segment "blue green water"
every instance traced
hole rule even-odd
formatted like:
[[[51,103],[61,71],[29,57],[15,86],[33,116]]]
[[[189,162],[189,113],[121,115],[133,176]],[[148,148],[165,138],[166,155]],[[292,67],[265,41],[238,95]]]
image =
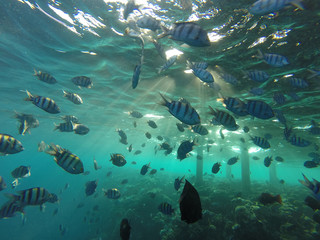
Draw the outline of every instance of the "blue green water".
[[[19,153],[0,157],[0,174],[7,183],[7,188],[0,193],[0,203],[4,204],[7,200],[3,193],[11,193],[33,187],[43,187],[58,195],[59,203],[46,203],[45,212],[41,213],[38,206],[29,206],[25,208],[26,221],[23,225],[19,212],[14,217],[0,220],[0,236],[4,239],[119,239],[119,225],[122,218],[129,218],[132,230],[130,239],[215,239],[212,235],[203,235],[213,225],[219,230],[216,239],[256,239],[253,233],[245,238],[233,234],[232,227],[237,221],[233,213],[236,206],[232,203],[228,214],[224,212],[224,202],[230,202],[238,192],[242,192],[241,158],[231,169],[233,177],[226,176],[227,159],[240,155],[241,137],[246,140],[245,146],[249,151],[251,187],[251,193],[241,197],[264,209],[256,200],[263,191],[282,195],[283,203],[280,208],[291,207],[289,219],[296,215],[311,220],[306,225],[315,227],[296,230],[307,233],[305,239],[319,239],[319,224],[312,220],[313,211],[305,205],[304,198],[312,193],[298,182],[303,173],[310,179],[320,179],[319,167],[308,169],[303,165],[306,160],[311,160],[307,153],[319,151],[315,148],[319,143],[319,135],[312,135],[308,130],[311,120],[319,121],[319,76],[308,79],[311,74],[309,70],[319,70],[319,27],[320,5],[315,1],[303,1],[305,11],[290,6],[275,13],[258,16],[250,15],[247,9],[255,2],[250,0],[232,1],[137,1],[143,14],[151,14],[168,26],[180,21],[195,21],[210,34],[211,46],[203,48],[192,47],[166,37],[158,40],[168,50],[180,50],[177,62],[170,69],[158,74],[158,70],[165,62],[158,54],[151,41],[158,33],[140,29],[145,43],[143,64],[138,87],[132,90],[131,79],[135,65],[140,61],[141,48],[138,41],[124,34],[127,27],[136,29],[135,20],[142,15],[137,9],[125,20],[122,14],[126,1],[91,0],[51,1],[3,0],[0,4],[0,133],[9,134],[22,142],[25,150]],[[274,118],[263,120],[248,116],[236,118],[239,130],[233,132],[224,130],[225,140],[219,136],[220,126],[210,125],[209,105],[215,108],[225,109],[217,99],[222,97],[238,97],[243,100],[258,99],[267,102],[272,108],[282,110],[289,124],[298,135],[312,142],[310,146],[302,148],[291,145],[283,137],[284,126]],[[203,204],[204,220],[187,227],[180,219],[178,202],[181,190],[177,193],[173,187],[174,178],[184,176],[198,187]],[[182,134],[176,127],[177,120],[162,106],[159,92],[175,100],[186,98],[199,113],[203,124],[209,129],[209,135],[199,136],[186,129]],[[40,141],[60,145],[80,157],[89,175],[73,175],[66,172],[54,162],[53,157],[37,150]],[[207,62],[220,91],[204,86],[191,72],[186,72],[186,60]],[[54,123],[59,124],[63,115],[76,115],[91,131],[85,136],[54,131]],[[30,102],[24,101],[26,89],[33,94],[53,98],[62,110],[56,115],[45,112]],[[19,135],[17,121],[14,117],[15,112],[33,114],[40,122],[39,127],[31,129],[31,134]],[[276,53],[286,57],[291,64],[278,68],[272,67],[255,57],[258,49],[265,53]],[[274,162],[278,180],[283,179],[286,183],[270,186],[269,169],[263,165],[263,159],[268,155],[284,157],[284,163]],[[180,162],[175,155],[182,140],[193,139],[197,136],[201,140],[189,157]],[[20,185],[13,189],[11,171],[20,165],[31,166],[31,176],[20,180]],[[256,69],[266,71],[271,77],[263,84],[244,78],[244,71]],[[271,149],[261,150],[253,144],[249,136],[263,136],[268,133],[272,134]],[[309,87],[302,89],[291,88],[285,76],[290,74],[308,80]],[[94,83],[91,89],[79,88],[72,83],[71,78],[83,75],[90,77]],[[51,85],[40,81],[33,75],[34,69],[50,73],[57,79],[57,84]],[[162,215],[156,207],[163,201],[170,201],[177,214],[171,217]],[[166,157],[163,151],[153,151],[162,142],[155,138],[162,135],[175,149]],[[109,161],[112,153],[123,153],[128,163],[119,169]],[[74,92],[81,96],[84,104],[76,105],[64,98],[62,90]],[[85,196],[85,183],[98,179],[97,196]],[[119,200],[107,199],[101,189],[119,188],[122,194]],[[277,105],[272,98],[275,91],[283,91],[287,100],[284,105]],[[157,170],[156,174],[143,176],[139,174],[141,166],[150,162],[152,168]],[[240,83],[235,86],[223,81],[221,77],[222,72],[233,74]],[[121,145],[117,131],[120,127],[128,136],[128,145]],[[263,96],[254,96],[248,92],[253,87],[261,87],[265,90]],[[267,239],[294,239],[299,233],[278,235]],[[212,165],[218,161],[222,163],[221,171],[215,176],[211,172]],[[197,154],[203,155],[203,171],[197,174]],[[127,113],[134,110],[141,112],[145,117],[136,120]],[[147,124],[147,120],[154,120],[159,127],[153,130]],[[225,215],[225,227],[213,216]],[[296,92],[301,99],[294,101],[289,96],[290,92]],[[96,171],[93,167],[94,157],[102,168]],[[60,223],[68,230],[63,236],[59,230]],[[209,139],[214,141],[208,153],[207,144]],[[243,132],[244,125],[250,128],[249,135]],[[174,233],[191,233],[178,238]],[[133,143],[133,152],[128,152],[127,147]],[[146,132],[151,132],[152,139],[145,138]],[[156,193],[155,199],[149,196],[150,191]],[[121,184],[122,179],[129,179],[126,185]],[[287,226],[285,221],[279,221],[280,226]],[[141,150],[142,154],[134,155],[135,150]],[[77,208],[78,203],[84,203],[83,208]],[[252,160],[252,156],[258,156],[260,160]],[[63,191],[67,182],[71,186]],[[95,205],[99,207],[98,211],[92,209]],[[58,214],[52,214],[58,207]],[[132,126],[135,120],[138,127]],[[105,176],[111,170],[111,176]]]

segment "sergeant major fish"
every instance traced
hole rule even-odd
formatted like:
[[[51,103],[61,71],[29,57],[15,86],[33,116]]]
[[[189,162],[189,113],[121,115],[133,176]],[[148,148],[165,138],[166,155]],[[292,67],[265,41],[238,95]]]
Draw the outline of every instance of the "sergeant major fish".
[[[221,110],[214,109],[210,106],[209,105],[210,113],[210,114],[214,115],[214,117],[211,122],[216,125],[223,125],[226,129],[230,131],[234,131],[238,129],[239,127],[236,123],[236,122],[233,116],[226,112]]]
[[[166,61],[166,54],[165,50],[161,44],[155,40],[152,40],[152,42],[154,45],[157,51],[161,58],[165,59]]]
[[[177,192],[180,188],[182,182],[183,183],[185,176],[183,176],[180,180],[179,177],[175,179],[174,183],[174,187]]]
[[[54,84],[58,82],[57,81],[53,76],[48,73],[42,72],[43,71],[38,71],[34,70],[34,76],[36,76],[39,80],[50,84]]]
[[[91,88],[93,86],[93,82],[92,81],[89,77],[83,76],[79,76],[72,78],[71,81],[80,88],[83,87],[87,88]]]
[[[77,94],[69,92],[62,90],[64,95],[64,97],[65,97],[69,100],[75,104],[77,104],[78,105],[83,103],[83,101],[81,97]]]
[[[264,164],[267,168],[268,167],[271,165],[273,158],[272,160],[272,156],[270,157],[271,156],[267,156],[264,160]]]
[[[143,165],[140,171],[141,176],[142,175],[145,175],[148,171],[150,167],[150,161],[149,164],[147,164]]]
[[[6,134],[0,134],[0,155],[14,154],[23,151],[24,149],[21,142],[10,135]]]
[[[247,104],[246,105],[246,109],[249,114],[260,119],[268,119],[274,117],[274,113],[271,107],[266,103],[260,100],[249,100]]]
[[[31,167],[30,166],[26,167],[28,166],[20,166],[16,168],[11,172],[11,176],[14,178],[22,178],[29,177],[31,174],[31,170],[30,172]]]
[[[85,186],[85,192],[86,196],[90,196],[90,195],[94,194],[95,191],[97,186],[97,181],[95,180],[93,181],[88,181]]]
[[[291,4],[292,5],[301,9],[303,9],[303,7],[300,2],[303,0],[258,0],[250,7],[249,11],[251,14],[258,15],[262,15],[278,11]]]
[[[159,68],[158,73],[162,73],[161,72],[166,70],[170,68],[176,61],[177,59],[177,55],[174,55],[170,57],[163,66]]]
[[[262,59],[268,64],[274,67],[281,67],[289,64],[289,63],[286,57],[282,56],[283,55],[273,54],[263,53],[259,50],[258,49],[258,54],[257,58]]]
[[[137,20],[137,26],[140,28],[149,29],[153,31],[155,31],[161,29],[161,25],[160,21],[148,15],[145,15],[141,17]]]
[[[35,95],[34,97],[30,92],[26,90],[26,92],[28,96],[29,97],[25,98],[25,101],[30,101],[36,106],[49,113],[54,114],[60,113],[60,109],[56,103],[55,102],[55,101],[49,98]]]
[[[21,212],[19,213],[24,214],[23,207],[19,202],[13,201],[9,201],[2,206],[0,210],[0,219],[4,219],[9,218],[14,216],[16,212]]]
[[[114,188],[106,190],[103,189],[104,194],[110,199],[116,199],[120,198],[121,194],[119,190],[117,188]]]
[[[142,65],[140,64],[139,64],[135,66],[134,71],[132,78],[132,87],[134,90],[137,86],[139,82],[140,72],[141,74],[141,69]]]
[[[125,157],[121,154],[112,154],[111,157],[110,161],[111,161],[113,165],[120,167],[124,166],[127,162],[125,159]]]
[[[162,203],[158,206],[159,211],[166,215],[172,215],[174,213],[174,209],[172,207],[169,203],[164,202]]]
[[[270,143],[265,138],[254,136],[256,137],[251,137],[250,135],[250,137],[254,144],[264,149],[266,149],[270,148]]]
[[[155,129],[156,127],[157,129],[157,125],[154,121],[151,120],[147,121],[147,122],[150,127]]]
[[[73,124],[73,130],[75,134],[82,135],[86,135],[90,130],[86,125],[82,124],[81,124],[75,123],[77,124]]]
[[[73,132],[74,128],[74,126],[72,122],[71,121],[67,122],[61,123],[58,125],[55,124],[54,131],[57,130],[59,130],[61,132]]]
[[[207,135],[209,133],[207,129],[208,128],[206,128],[200,124],[199,125],[195,125],[191,127],[190,127],[193,132],[196,133],[200,134],[201,135]]]
[[[247,71],[246,73],[247,77],[248,77],[252,80],[256,82],[262,83],[268,80],[269,79],[269,75],[266,72],[257,70],[250,70],[252,71]]]
[[[215,174],[217,174],[219,172],[221,165],[221,163],[217,162],[213,165],[212,169],[212,173]]]
[[[233,157],[228,160],[227,163],[229,165],[233,165],[238,162],[239,158],[238,155],[237,157]]]
[[[196,143],[194,139],[191,143],[191,141],[187,140],[188,141],[183,141],[180,145],[177,151],[177,159],[179,159],[181,161],[186,158],[188,157],[188,153],[192,151],[194,146],[196,145]]]

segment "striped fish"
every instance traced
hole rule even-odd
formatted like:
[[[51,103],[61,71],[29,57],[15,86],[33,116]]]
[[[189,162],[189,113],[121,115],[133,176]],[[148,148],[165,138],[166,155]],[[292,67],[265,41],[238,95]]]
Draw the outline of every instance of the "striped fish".
[[[173,212],[174,214],[174,209],[172,207],[169,203],[164,202],[162,203],[158,206],[159,211],[166,215],[172,215]]]
[[[1,191],[5,189],[6,189],[7,186],[2,176],[0,176],[0,191]]]
[[[119,190],[117,188],[113,188],[111,189],[106,190],[108,191],[103,190],[106,196],[111,199],[116,199],[120,198],[121,194]]]
[[[21,142],[10,135],[6,134],[0,134],[0,155],[14,154],[23,151],[24,149]]]
[[[31,170],[30,172],[31,167],[29,166],[20,166],[18,167],[11,172],[12,177],[15,178],[20,178],[29,177],[31,174]]]
[[[26,90],[26,92],[28,96],[29,97],[25,98],[25,101],[30,101],[35,105],[40,108],[49,113],[54,114],[60,113],[60,109],[56,103],[55,102],[55,101],[49,98],[35,95],[36,96],[32,96],[31,93]]]
[[[18,202],[21,206],[34,205],[41,205],[48,201],[50,199],[51,195],[45,188],[40,187],[36,187],[34,188],[27,189],[25,190],[19,191],[17,195],[11,194],[6,194],[6,196],[10,198],[13,201]]]
[[[244,116],[248,115],[248,112],[247,112],[245,103],[238,98],[228,97],[227,98],[223,98],[223,102],[226,108],[227,109],[235,114],[239,116]]]
[[[273,161],[272,156],[270,157],[271,156],[267,156],[264,160],[264,164],[267,168],[268,167],[271,165],[272,161]]]
[[[54,84],[57,83],[56,79],[51,75],[47,73],[39,71],[34,70],[34,76],[37,76],[39,80],[50,84]]]
[[[66,171],[72,174],[80,174],[84,172],[83,164],[78,156],[77,156],[73,154],[68,150],[64,149],[58,145],[52,144],[51,145],[46,147],[48,148],[44,150],[47,154],[54,156],[54,159],[57,164]]]
[[[271,147],[269,142],[265,138],[254,136],[256,137],[251,137],[250,135],[250,137],[254,144],[264,149],[267,149]]]
[[[200,117],[196,110],[191,106],[189,102],[183,101],[174,101],[168,102],[170,101],[166,100],[164,96],[160,93],[161,98],[162,96],[163,102],[160,104],[167,107],[172,115],[182,122],[189,125],[195,125],[200,124]]]
[[[300,2],[303,0],[258,0],[250,7],[249,11],[251,14],[258,15],[262,15],[278,11],[291,4],[292,5],[301,9],[303,9],[303,7]]]
[[[4,219],[9,218],[14,216],[16,212],[21,212],[23,215],[23,207],[17,202],[13,201],[9,201],[2,206],[0,210],[0,219]]]
[[[313,193],[313,194],[316,198],[316,199],[320,200],[320,182],[316,181],[318,180],[313,179],[312,183],[304,174],[302,174],[304,179],[304,182],[303,180],[299,180],[300,183],[305,186],[309,188]]]
[[[210,83],[209,84],[214,82],[214,79],[211,73],[208,71],[204,69],[200,68],[193,68],[192,70],[193,74],[197,77],[202,81],[206,83]]]
[[[82,135],[86,135],[90,130],[86,125],[82,124],[73,124],[73,130],[75,134]]]
[[[230,131],[234,131],[238,129],[239,127],[236,123],[236,122],[233,116],[226,112],[221,110],[215,109],[214,109],[210,106],[209,105],[210,113],[211,114],[215,116],[212,120],[211,123],[213,123],[215,125],[223,125],[226,129]]]
[[[64,91],[65,90],[62,90],[64,95],[64,97],[65,97],[69,100],[75,104],[82,104],[83,102],[82,98],[77,94]]]
[[[187,60],[187,67],[191,69],[196,68],[207,69],[208,67],[208,63],[206,62],[191,62]]]
[[[63,116],[60,118],[66,122],[68,122],[79,123],[79,119],[75,116],[71,115],[67,115]]]
[[[89,77],[83,76],[78,76],[71,79],[71,80],[73,83],[79,87],[91,88],[93,86],[93,82],[92,81]]]
[[[177,59],[177,55],[174,55],[170,57],[163,66],[159,68],[158,73],[162,73],[161,72],[166,70],[170,68],[176,61]]]
[[[157,37],[160,38],[170,35],[173,40],[181,41],[191,46],[202,47],[210,46],[210,40],[209,40],[207,32],[204,30],[197,24],[193,22],[183,22],[179,23],[175,23],[173,27],[170,30],[162,26],[162,28],[164,32]]]
[[[54,131],[57,130],[59,130],[61,132],[73,132],[74,128],[74,126],[72,122],[71,121],[67,122],[61,123],[58,125],[55,124]]]
[[[297,137],[295,134],[291,137],[290,137],[288,141],[293,145],[295,146],[302,147],[306,147],[310,145],[311,143],[311,142],[307,140],[300,137]]]
[[[289,83],[290,83],[292,87],[299,88],[307,88],[309,86],[308,81],[307,83],[304,79],[292,77],[290,78],[289,79]]]
[[[246,109],[249,114],[260,119],[268,119],[273,117],[274,115],[274,113],[271,107],[266,103],[260,100],[249,100],[247,104],[246,105]]]
[[[250,70],[252,71],[247,71],[246,73],[248,77],[252,80],[256,82],[260,82],[260,83],[264,82],[268,80],[269,76],[266,72],[258,70]]]
[[[192,141],[187,140],[185,141],[183,141],[178,148],[177,153],[177,159],[179,159],[181,161],[186,158],[187,158],[189,154],[188,153],[192,151],[194,146],[195,144],[196,146],[196,144],[195,140],[191,142]]]
[[[230,74],[225,73],[221,75],[221,76],[224,81],[233,85],[237,85],[239,83],[237,79],[232,75]]]
[[[273,95],[273,100],[279,105],[283,105],[286,101],[286,99],[283,93],[281,92],[275,92]]]
[[[281,67],[289,64],[289,63],[286,57],[282,56],[283,55],[273,54],[263,53],[259,50],[258,49],[258,54],[257,58],[262,59],[268,64],[274,67]]]
[[[142,65],[140,64],[138,65],[136,65],[134,71],[132,79],[132,87],[134,90],[137,86],[139,82],[139,79],[141,71],[141,67]]]
[[[286,124],[287,122],[285,117],[282,111],[277,109],[274,110],[275,115],[279,122],[286,126]]]
[[[262,88],[257,87],[253,87],[249,92],[254,95],[257,96],[263,95],[264,93],[264,89]]]
[[[197,133],[201,135],[207,135],[208,133],[208,132],[207,128],[206,128],[200,124],[199,125],[195,125],[191,127],[191,130],[195,133]]]
[[[161,25],[160,21],[148,15],[145,15],[141,17],[137,20],[137,25],[139,28],[148,29],[153,31],[160,30],[161,28],[160,23]]]

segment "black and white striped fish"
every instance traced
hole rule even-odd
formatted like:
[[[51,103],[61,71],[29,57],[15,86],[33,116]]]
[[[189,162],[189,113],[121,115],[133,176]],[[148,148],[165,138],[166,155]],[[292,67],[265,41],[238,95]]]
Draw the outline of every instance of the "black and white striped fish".
[[[20,166],[16,168],[11,172],[11,176],[14,178],[20,178],[29,177],[31,174],[31,170],[30,172],[31,167],[29,166]]]
[[[187,67],[191,69],[196,68],[207,69],[208,67],[208,63],[206,62],[191,62],[187,60]]]
[[[33,96],[30,92],[26,90],[26,92],[28,96],[29,97],[25,98],[25,101],[30,101],[35,105],[45,111],[49,113],[54,114],[60,113],[60,109],[56,103],[55,102],[55,101],[49,98],[41,96],[36,96],[38,95]]]
[[[235,114],[239,116],[244,116],[248,115],[248,112],[247,112],[245,103],[238,98],[228,97],[224,98],[223,97],[223,102],[226,108],[227,109]]]
[[[256,137],[258,136],[252,137],[250,135],[250,137],[254,144],[264,149],[266,149],[270,148],[270,144],[267,139],[260,137]]]
[[[48,73],[42,72],[43,71],[38,71],[34,70],[34,76],[37,76],[39,80],[50,84],[54,84],[58,82],[57,81],[53,76]]]
[[[292,145],[300,147],[306,147],[310,145],[311,143],[311,142],[307,140],[300,137],[297,137],[295,134],[288,139],[288,140]]]
[[[281,67],[289,64],[289,62],[286,57],[283,56],[278,54],[273,54],[263,53],[259,50],[258,49],[258,54],[257,58],[262,59],[268,64],[274,67]]]
[[[61,123],[57,125],[55,124],[54,132],[55,130],[59,130],[61,132],[73,132],[74,128],[74,126],[72,122],[70,121],[68,122]]]
[[[176,61],[177,59],[177,55],[174,55],[170,57],[163,66],[159,68],[158,73],[162,73],[161,72],[166,70],[170,68]]]
[[[20,152],[24,150],[24,149],[21,142],[10,135],[6,134],[0,134],[0,155],[14,154]]]
[[[172,207],[169,203],[164,202],[162,203],[158,206],[159,211],[166,215],[172,215],[174,213],[174,209]]]
[[[249,114],[260,119],[268,119],[274,117],[274,113],[271,107],[266,103],[260,100],[249,100],[247,104],[246,105],[246,109]]]
[[[82,98],[78,95],[79,94],[69,92],[62,90],[64,95],[64,97],[65,97],[69,100],[75,104],[82,104],[83,102]]]
[[[233,116],[226,112],[221,110],[215,109],[214,109],[210,106],[209,105],[210,111],[210,113],[215,116],[212,120],[212,124],[217,125],[223,125],[226,129],[230,131],[234,131],[238,129],[239,127],[236,123],[236,122]]]
[[[192,70],[193,74],[197,77],[202,81],[206,83],[210,84],[214,82],[214,79],[211,73],[208,71],[204,69],[200,68],[192,68]]]
[[[36,187],[34,188],[27,189],[25,190],[19,191],[17,195],[11,194],[6,194],[6,196],[10,198],[13,201],[18,202],[21,206],[34,205],[41,205],[48,201],[50,199],[51,195],[45,188],[40,187]]]
[[[0,219],[4,219],[9,218],[14,216],[16,212],[21,212],[23,215],[23,207],[18,203],[20,202],[13,201],[9,201],[3,205],[0,210]]]
[[[68,150],[64,149],[58,145],[52,144],[51,145],[46,147],[45,152],[53,156],[56,163],[62,168],[66,171],[72,174],[80,174],[84,172],[83,164],[78,156],[77,156],[73,154]]]
[[[153,31],[160,30],[161,28],[161,22],[158,20],[148,15],[145,15],[141,17],[137,20],[137,25],[139,28],[148,29]]]
[[[111,199],[116,199],[120,198],[121,194],[119,190],[117,188],[113,188],[111,189],[106,190],[108,191],[103,190],[106,196]]]
[[[160,104],[167,107],[172,115],[182,122],[189,125],[195,125],[200,124],[200,117],[196,110],[191,106],[189,102],[183,101],[170,101],[170,102],[160,93],[161,98],[162,96],[163,102]]]
[[[246,74],[250,79],[256,82],[260,82],[260,83],[264,82],[268,80],[269,76],[266,72],[258,70],[249,70],[251,71],[247,71]]]
[[[202,47],[210,46],[210,40],[209,40],[207,32],[200,27],[201,26],[193,22],[182,22],[180,23],[175,23],[173,27],[170,30],[162,26],[162,28],[164,32],[157,37],[160,38],[170,35],[173,40],[181,41],[191,46]]]
[[[92,81],[89,77],[83,76],[78,76],[71,79],[71,80],[73,83],[79,87],[91,88],[93,86],[93,82]]]
[[[207,135],[209,133],[207,129],[208,128],[206,128],[200,124],[199,125],[195,125],[191,127],[191,130],[195,133],[197,133],[201,135]]]
[[[309,86],[308,82],[303,79],[294,77],[290,77],[289,79],[289,83],[290,83],[292,87],[299,88],[307,88]]]
[[[71,115],[67,115],[63,116],[60,118],[66,122],[79,123],[79,119],[75,116]]]

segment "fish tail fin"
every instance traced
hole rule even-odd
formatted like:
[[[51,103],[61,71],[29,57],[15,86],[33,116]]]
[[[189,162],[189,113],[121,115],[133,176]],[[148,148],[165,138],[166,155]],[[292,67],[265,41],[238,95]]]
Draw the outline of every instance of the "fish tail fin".
[[[299,180],[300,183],[305,186],[309,188],[310,188],[312,184],[306,176],[302,173],[304,180],[303,182],[303,180]]]
[[[50,144],[52,145],[47,145],[47,149],[45,149],[45,153],[49,154],[50,155],[55,156],[59,151],[59,150],[55,144]]]
[[[259,48],[257,51],[257,55],[253,56],[259,59],[263,59],[263,54]]]
[[[20,90],[27,93],[26,94],[29,96],[23,100],[27,101],[33,101],[33,97],[34,98],[31,93],[27,90],[23,91],[25,90]]]
[[[54,128],[53,131],[57,131],[55,130],[59,129],[59,124],[58,126],[55,122],[54,124]]]
[[[187,68],[192,69],[194,66],[193,62],[192,62],[188,60],[187,59],[186,64]]]
[[[62,89],[62,91],[64,95],[65,98],[67,96],[67,92]]]
[[[157,36],[157,39],[159,39],[169,35],[169,29],[165,26],[162,25],[160,26],[163,32],[164,33],[162,33]]]
[[[280,195],[276,195],[275,197],[277,202],[281,204],[282,204],[282,199]]]
[[[290,3],[291,4],[297,8],[299,8],[301,10],[305,10],[304,6],[302,4],[302,0],[295,0]]]
[[[209,114],[211,114],[215,116],[216,116],[217,113],[216,112],[210,105],[209,107],[210,111]]]
[[[160,96],[162,97],[163,101],[158,104],[168,107],[169,107],[169,103],[170,104],[168,100],[159,92]]]
[[[15,202],[19,200],[19,196],[17,195],[16,195],[9,193],[4,193],[4,196],[8,198],[9,200],[10,201]]]
[[[39,73],[36,69],[32,69],[34,70],[34,74],[32,75],[37,76],[41,73],[39,70]]]

